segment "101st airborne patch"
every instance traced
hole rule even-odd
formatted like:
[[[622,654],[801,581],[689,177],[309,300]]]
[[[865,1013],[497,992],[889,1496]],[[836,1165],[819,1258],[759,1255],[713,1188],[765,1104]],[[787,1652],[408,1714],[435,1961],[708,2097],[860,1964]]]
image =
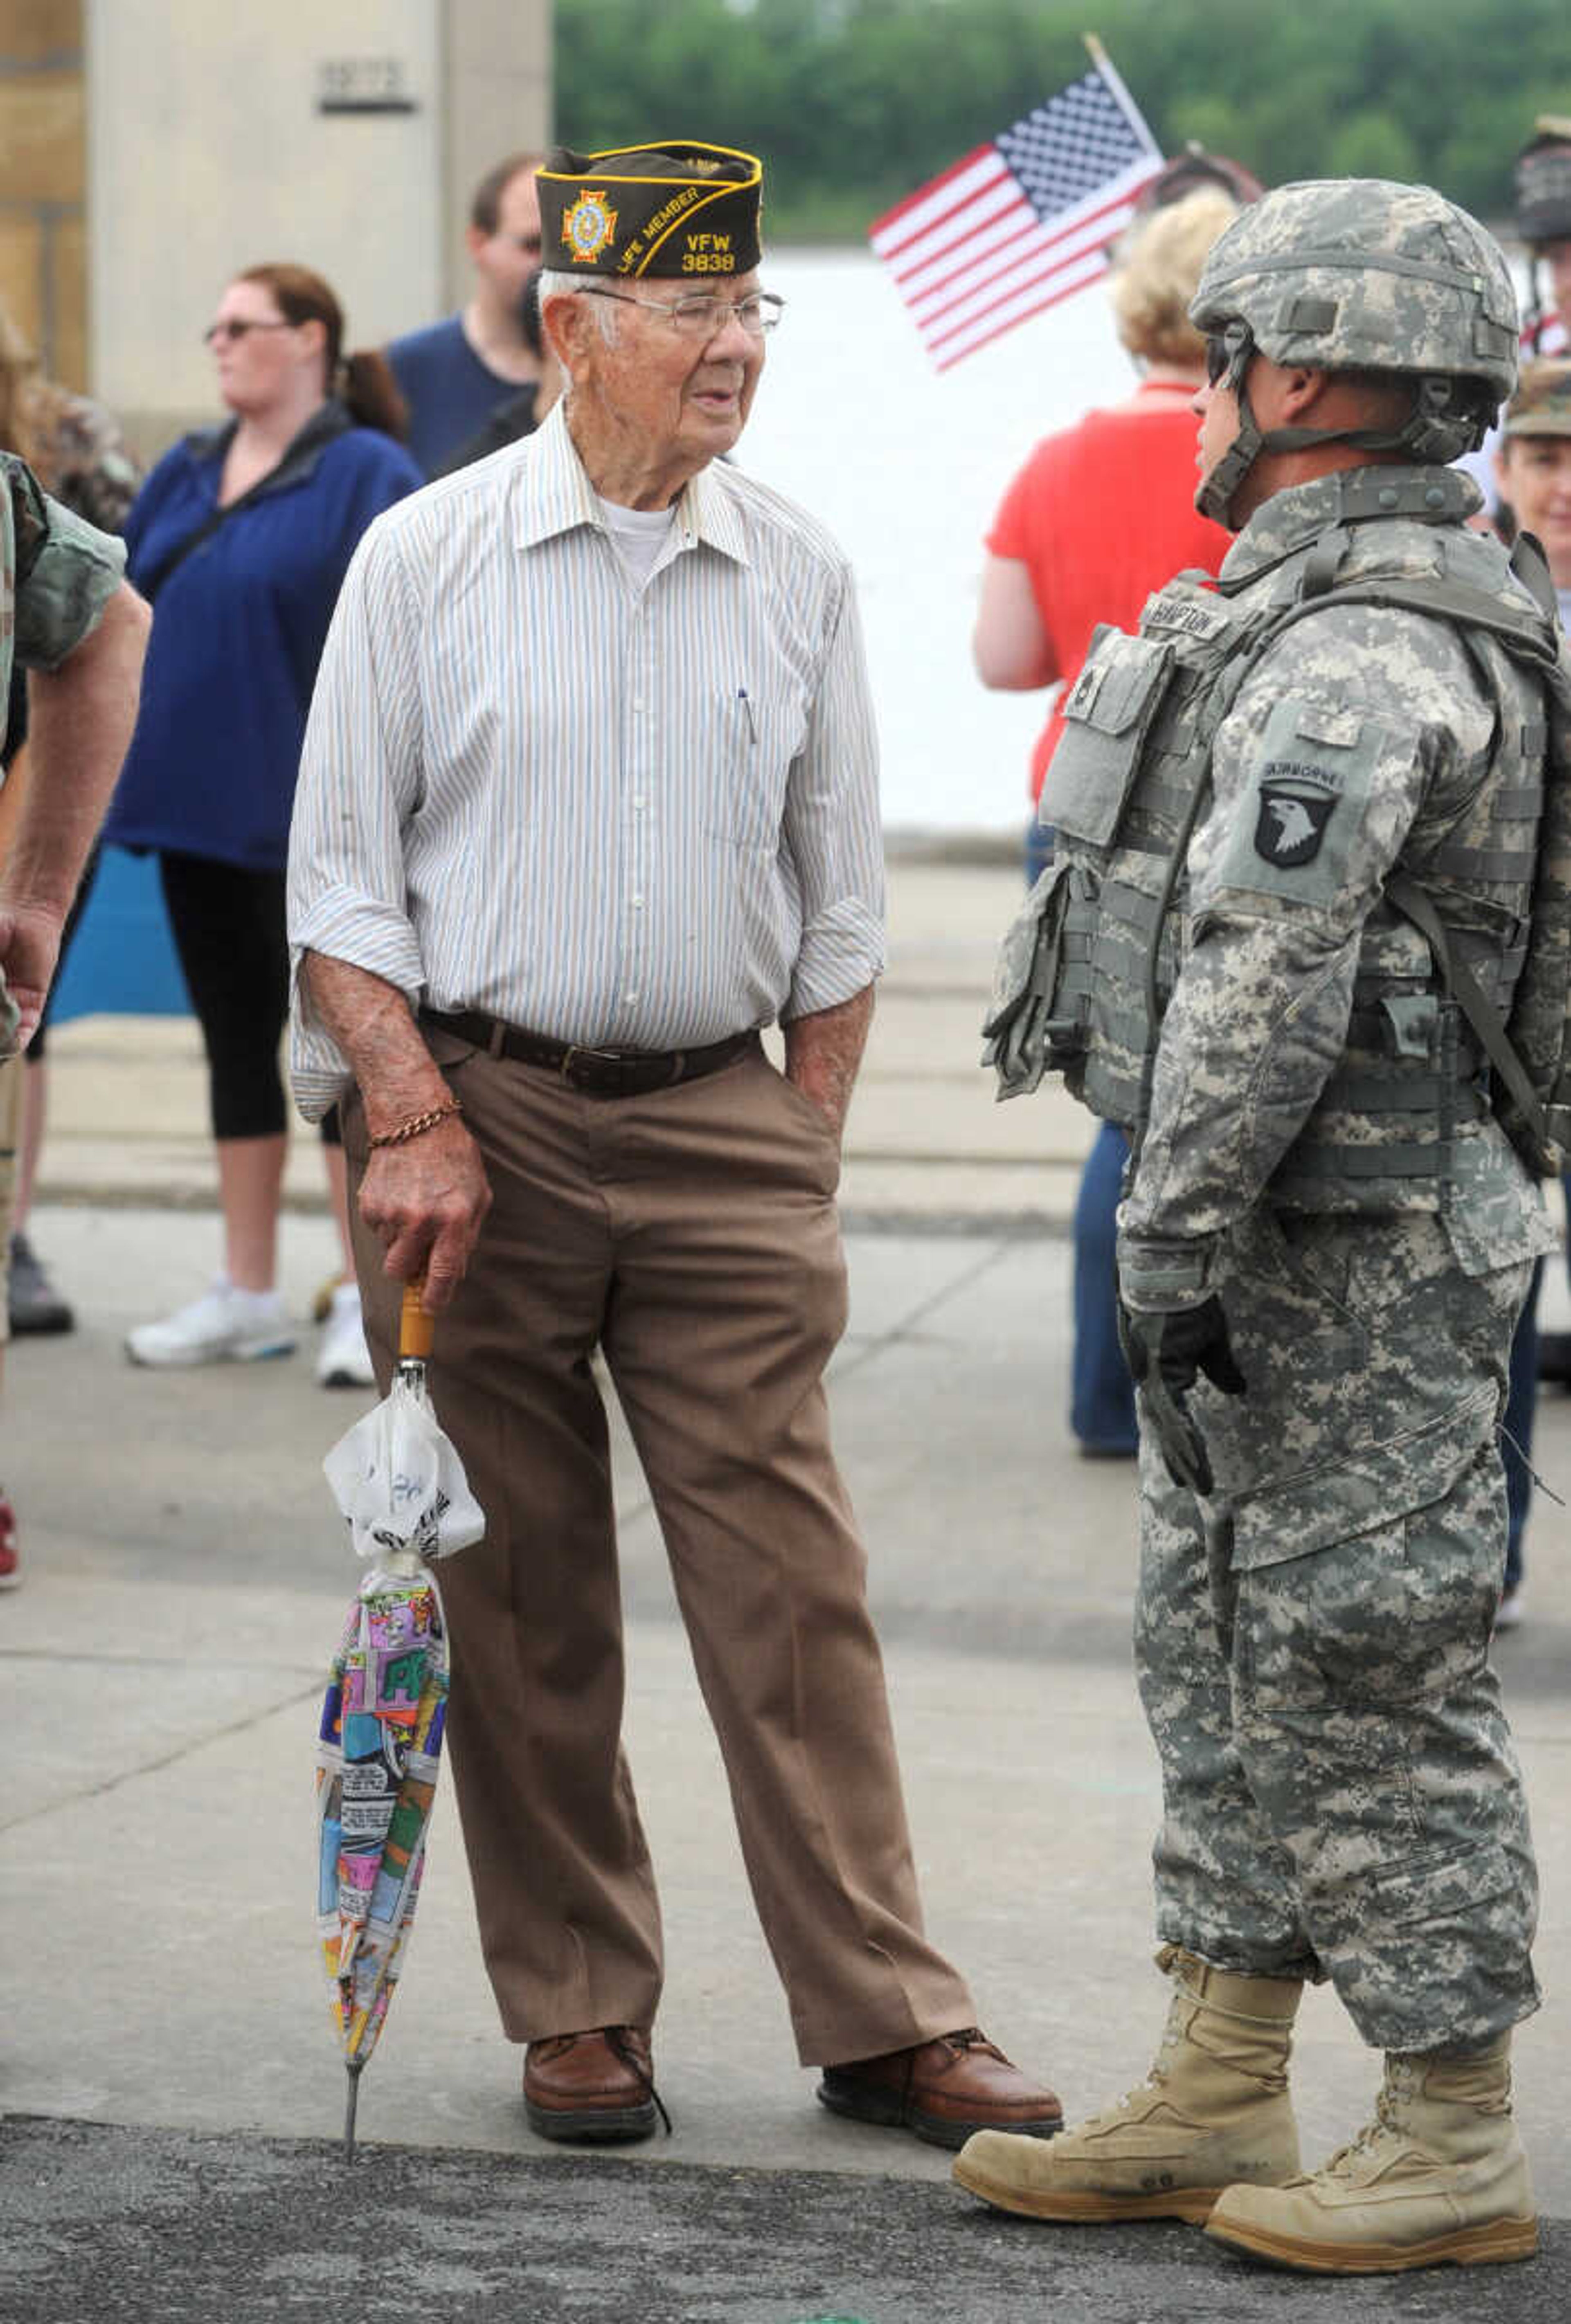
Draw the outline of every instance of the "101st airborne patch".
[[[1271,779],[1276,770],[1268,766],[1258,789],[1258,811],[1253,846],[1263,861],[1283,871],[1310,864],[1317,853],[1336,800],[1334,791],[1291,787],[1280,779]],[[1299,782],[1313,780],[1315,770],[1310,770]]]

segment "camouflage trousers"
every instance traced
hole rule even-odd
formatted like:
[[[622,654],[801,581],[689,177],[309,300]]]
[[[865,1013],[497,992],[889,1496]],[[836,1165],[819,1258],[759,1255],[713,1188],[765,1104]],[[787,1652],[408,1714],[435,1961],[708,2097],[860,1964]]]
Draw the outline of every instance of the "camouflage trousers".
[[[1227,1399],[1201,1381],[1190,1401],[1212,1458],[1217,1490],[1203,1503],[1171,1481],[1141,1416],[1141,1572],[1135,1622],[1138,1680],[1164,1776],[1164,1820],[1154,1850],[1158,1933],[1215,1965],[1248,1973],[1331,1980],[1365,2041],[1388,2052],[1481,2044],[1538,2006],[1530,1955],[1538,1895],[1523,1787],[1487,1651],[1504,1563],[1504,1477],[1495,1435],[1512,1328],[1530,1273],[1526,1264],[1474,1278],[1461,1273],[1437,1220],[1297,1218],[1260,1212],[1233,1236],[1220,1292],[1248,1396]]]

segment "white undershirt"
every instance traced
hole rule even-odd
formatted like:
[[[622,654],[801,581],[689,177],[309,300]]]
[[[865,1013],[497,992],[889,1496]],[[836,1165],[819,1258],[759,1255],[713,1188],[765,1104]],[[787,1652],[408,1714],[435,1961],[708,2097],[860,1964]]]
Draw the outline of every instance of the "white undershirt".
[[[641,589],[649,577],[676,521],[676,504],[661,510],[644,511],[609,502],[596,493],[596,507],[634,589]]]

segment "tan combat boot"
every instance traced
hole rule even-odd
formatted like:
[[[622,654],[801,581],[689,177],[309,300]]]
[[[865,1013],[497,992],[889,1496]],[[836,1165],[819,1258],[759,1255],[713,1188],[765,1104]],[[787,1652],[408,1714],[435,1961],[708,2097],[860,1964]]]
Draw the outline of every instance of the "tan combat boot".
[[[1510,2111],[1509,2033],[1478,2053],[1389,2055],[1374,2120],[1318,2171],[1279,2187],[1229,2186],[1212,2212],[1206,2232],[1254,2257],[1295,2269],[1341,2274],[1396,2272],[1447,2262],[1462,2264],[1529,2258],[1538,2248],[1537,2218],[1528,2163]]]
[[[1276,2184],[1299,2169],[1298,2135],[1286,2085],[1292,2027],[1302,1987],[1298,1981],[1245,1977],[1212,1968],[1175,1946],[1156,1956],[1177,1986],[1158,2057],[1146,2081],[1114,2107],[1050,2141],[985,2131],[970,2137],[953,2167],[958,2182],[996,2208],[1038,2218],[1077,2223],[1173,2218],[1204,2222],[1222,2189],[1240,2180]]]

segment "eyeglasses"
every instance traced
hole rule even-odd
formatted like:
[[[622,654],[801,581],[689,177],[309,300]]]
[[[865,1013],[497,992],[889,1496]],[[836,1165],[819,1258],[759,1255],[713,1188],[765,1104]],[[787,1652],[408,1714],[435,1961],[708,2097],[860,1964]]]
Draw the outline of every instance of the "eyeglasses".
[[[697,342],[711,340],[735,317],[750,336],[761,337],[776,327],[785,301],[777,294],[753,293],[739,300],[730,301],[702,294],[666,301],[645,299],[586,283],[576,286],[582,293],[633,304],[663,315],[680,336]]]
[[[239,318],[222,318],[210,325],[202,336],[202,343],[209,348],[224,341],[240,340],[253,331],[273,330],[296,327],[286,319],[267,320]]]

